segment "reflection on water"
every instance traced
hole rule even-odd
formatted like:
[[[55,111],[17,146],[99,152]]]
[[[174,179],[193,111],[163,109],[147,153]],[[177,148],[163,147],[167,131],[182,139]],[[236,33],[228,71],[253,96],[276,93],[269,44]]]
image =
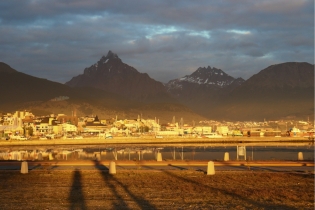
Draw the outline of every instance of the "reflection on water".
[[[156,160],[157,152],[161,152],[163,160],[224,160],[225,153],[229,153],[229,160],[235,160],[298,160],[298,152],[303,152],[303,160],[314,160],[314,145],[302,146],[238,146],[218,146],[182,146],[178,145],[172,146],[157,146],[129,145],[119,146],[115,145],[105,146],[81,146],[68,146],[26,147],[25,148],[19,147],[0,148],[0,160],[99,160],[152,160]]]

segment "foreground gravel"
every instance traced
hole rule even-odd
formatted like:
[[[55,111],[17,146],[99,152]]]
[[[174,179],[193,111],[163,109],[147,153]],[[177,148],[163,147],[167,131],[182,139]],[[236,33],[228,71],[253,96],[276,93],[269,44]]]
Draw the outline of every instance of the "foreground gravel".
[[[120,171],[116,175],[111,175],[106,171],[99,170],[87,171],[82,170],[68,171],[39,170],[31,171],[26,175],[16,171],[0,171],[0,209],[314,209],[314,174],[300,173],[253,171],[220,171],[213,175],[207,175],[203,172],[190,170],[186,171],[167,170],[155,171],[128,170]]]

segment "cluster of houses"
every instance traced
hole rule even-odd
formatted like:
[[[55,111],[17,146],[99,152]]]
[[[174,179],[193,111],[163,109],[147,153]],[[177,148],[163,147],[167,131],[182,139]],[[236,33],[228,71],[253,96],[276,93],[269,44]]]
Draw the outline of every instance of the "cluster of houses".
[[[61,136],[82,134],[95,135],[104,135],[107,133],[120,136],[141,135],[145,134],[148,135],[168,135],[166,136],[189,134],[195,133],[200,134],[207,134],[212,132],[211,126],[192,126],[187,124],[175,123],[171,123],[160,125],[158,119],[141,119],[138,115],[138,119],[126,119],[122,120],[114,119],[100,119],[96,116],[77,117],[75,113],[70,116],[62,114],[52,114],[48,116],[36,116],[29,111],[17,111],[14,113],[9,113],[3,114],[0,118],[0,137],[25,136],[45,136],[53,134],[57,137]]]
[[[114,119],[99,119],[98,116],[77,117],[74,111],[71,116],[69,116],[62,114],[52,114],[48,116],[36,116],[29,111],[17,111],[14,113],[8,113],[0,115],[0,138],[19,136],[23,136],[27,137],[32,136],[39,136],[37,137],[53,135],[56,137],[82,135],[90,135],[99,136],[108,134],[116,136],[132,136],[143,135],[166,136],[201,135],[206,135],[215,132],[220,135],[254,135],[277,136],[281,135],[281,131],[276,129],[268,128],[268,122],[256,123],[243,123],[239,122],[233,123],[226,122],[224,123],[215,121],[199,122],[197,126],[193,123],[194,125],[184,124],[182,119],[178,124],[173,117],[172,123],[160,124],[158,119],[141,119],[138,115],[138,119],[126,119],[122,120]],[[294,133],[300,132],[300,129],[294,127]]]
[[[28,111],[16,111],[15,113],[11,113],[3,114],[0,119],[0,137],[17,136],[42,136],[48,134],[58,134],[60,135],[66,133],[73,132],[77,132],[78,130],[77,126],[78,120],[75,116],[57,115],[58,116],[53,115],[42,117],[38,117]]]

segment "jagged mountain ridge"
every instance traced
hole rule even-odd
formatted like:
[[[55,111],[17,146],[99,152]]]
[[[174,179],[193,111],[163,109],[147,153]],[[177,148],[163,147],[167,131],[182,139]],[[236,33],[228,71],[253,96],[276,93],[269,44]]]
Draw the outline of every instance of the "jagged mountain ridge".
[[[234,79],[225,74],[220,70],[211,67],[205,68],[200,68],[192,74],[178,79],[172,80],[166,84],[167,90],[182,103],[189,107],[196,112],[208,118],[215,119],[237,120],[242,119],[250,120],[268,118],[277,119],[285,117],[299,117],[314,116],[314,65],[303,62],[288,62],[270,66],[262,70],[245,81],[241,78]],[[207,79],[214,76],[217,78],[211,80]]]
[[[165,86],[168,92],[181,101],[188,99],[186,98],[195,99],[199,95],[205,96],[208,95],[212,98],[219,94],[223,94],[242,84],[245,80],[241,78],[234,78],[223,71],[214,67],[212,69],[209,65],[207,68],[203,67],[200,67],[194,72],[190,75],[187,75],[178,79],[170,80]]]
[[[167,91],[174,97],[182,103],[186,105],[199,113],[204,113],[200,110],[204,110],[205,106],[211,106],[215,104],[225,95],[226,95],[235,88],[241,85],[245,80],[241,78],[234,78],[226,73],[220,69],[208,67],[201,67],[191,74],[180,78],[169,81],[166,85]]]
[[[211,68],[209,65],[206,69],[205,67],[200,67],[194,72],[190,75],[187,75],[178,79],[176,79],[169,81],[166,85],[168,89],[168,91],[172,91],[169,89],[176,88],[174,89],[182,88],[182,85],[186,83],[185,82],[203,85],[212,85],[220,87],[224,87],[228,86],[236,80],[236,79],[226,73],[220,69],[215,68]],[[238,82],[244,81],[242,78],[238,78]]]
[[[176,102],[166,91],[163,84],[149,77],[147,73],[140,73],[134,68],[122,62],[120,58],[116,54],[111,51],[109,51],[107,55],[102,57],[98,62],[88,68],[84,68],[84,73],[74,77],[69,81],[65,83],[67,85],[71,87],[92,87],[104,90],[121,95],[130,99],[147,102],[169,102],[173,103]]]
[[[151,113],[166,113],[166,117],[171,116],[172,112],[183,113],[190,113],[190,116],[196,116],[191,110],[210,119],[243,120],[279,119],[285,117],[303,117],[307,116],[314,117],[314,65],[307,63],[291,62],[273,65],[262,70],[244,82],[241,78],[230,80],[219,79],[207,80],[209,76],[230,77],[215,68],[210,67],[197,69],[193,74],[174,81],[178,81],[180,85],[168,92],[174,96],[174,99],[167,93],[168,87],[152,79],[146,74],[140,73],[134,68],[123,63],[118,56],[110,51],[107,56],[103,56],[97,63],[85,69],[83,75],[76,76],[71,82],[74,88],[44,79],[34,78],[30,76],[16,71],[4,63],[0,64],[0,76],[2,80],[0,84],[0,93],[3,99],[0,104],[0,108],[5,106],[11,108],[19,106],[23,107],[24,102],[47,101],[38,108],[43,109],[54,108],[49,105],[48,100],[59,95],[67,95],[76,100],[69,103],[65,108],[74,104],[84,113],[91,114],[103,110],[104,115],[122,114],[129,117],[131,113],[145,112],[150,116],[157,116]],[[187,107],[181,105],[176,102],[179,101]],[[32,103],[33,108],[39,104]],[[85,104],[84,108],[79,104]],[[180,117],[186,117],[182,113]],[[212,72],[207,74],[207,70]],[[105,91],[100,89],[105,87]]]
[[[190,109],[178,103],[143,103],[133,100],[127,98],[117,94],[91,87],[78,87],[72,88],[66,85],[44,79],[31,76],[15,70],[5,63],[0,63],[0,93],[1,97],[0,104],[0,112],[13,112],[17,110],[30,110],[37,115],[47,115],[53,113],[57,114],[60,113],[70,115],[75,111],[77,116],[96,115],[104,119],[115,118],[117,115],[119,119],[131,119],[135,118],[141,113],[144,119],[158,117],[161,123],[166,123],[172,116],[183,117],[187,120],[201,120],[205,118],[195,113]],[[54,98],[59,96],[68,96],[69,100],[59,101],[50,101]]]

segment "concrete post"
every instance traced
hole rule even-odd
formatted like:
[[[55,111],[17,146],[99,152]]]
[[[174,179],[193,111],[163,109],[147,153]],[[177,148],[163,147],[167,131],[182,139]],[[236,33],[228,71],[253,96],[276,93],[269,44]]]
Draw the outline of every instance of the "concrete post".
[[[215,173],[214,162],[213,161],[209,161],[208,164],[207,171],[207,175],[214,175]]]
[[[224,157],[224,161],[229,161],[229,153],[227,152],[225,152]]]
[[[28,173],[28,163],[25,161],[24,160],[21,164],[21,173],[24,174]]]
[[[38,153],[38,160],[41,161],[43,160],[42,153]]]
[[[305,160],[303,158],[303,154],[304,153],[300,152],[298,154],[298,160],[302,160],[300,161]]]
[[[49,160],[54,160],[53,155],[52,157],[52,153],[49,153]]]
[[[111,161],[109,167],[109,174],[116,174],[116,166],[114,161]]]
[[[157,154],[157,161],[162,161],[162,155],[159,151]]]

